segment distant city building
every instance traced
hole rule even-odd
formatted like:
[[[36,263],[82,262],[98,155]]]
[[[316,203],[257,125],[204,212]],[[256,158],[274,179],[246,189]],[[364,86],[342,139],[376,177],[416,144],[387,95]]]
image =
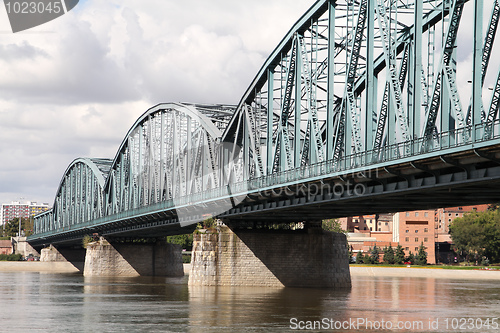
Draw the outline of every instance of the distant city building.
[[[429,263],[450,262],[455,258],[452,249],[452,242],[448,227],[455,218],[462,217],[465,213],[475,211],[482,212],[489,208],[488,203],[483,205],[465,206],[394,213],[348,217],[339,219],[343,229],[348,231],[348,241],[353,252],[363,251],[365,253],[371,248],[375,246],[382,248],[389,245],[394,246],[401,245],[408,256],[410,252],[416,255],[421,244],[425,245]]]
[[[47,203],[39,204],[36,202],[29,202],[24,203],[18,202],[13,202],[9,204],[2,204],[1,215],[1,223],[2,225],[16,218],[28,218],[43,212],[50,208]]]
[[[399,237],[395,239],[403,248],[407,256],[410,252],[417,254],[420,246],[423,244],[426,248],[428,264],[436,264],[435,247],[435,210],[421,210],[419,211],[415,211],[399,213],[395,214],[396,219],[399,223]]]

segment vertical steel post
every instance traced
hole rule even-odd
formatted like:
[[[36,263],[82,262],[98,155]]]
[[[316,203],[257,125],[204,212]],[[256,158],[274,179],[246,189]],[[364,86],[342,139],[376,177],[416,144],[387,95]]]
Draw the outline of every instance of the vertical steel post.
[[[267,109],[268,112],[267,117],[267,155],[266,164],[267,166],[266,171],[269,176],[272,173],[273,163],[274,162],[273,157],[273,142],[272,138],[273,132],[273,123],[274,91],[274,71],[268,68],[267,73],[268,84]]]
[[[334,139],[334,128],[333,124],[334,120],[334,102],[335,98],[334,91],[335,61],[334,57],[335,53],[335,0],[331,0],[329,4],[329,26],[328,49],[328,80],[327,106],[326,129],[326,160],[330,160],[333,159]]]
[[[296,50],[295,85],[295,107],[294,114],[295,112],[294,121],[294,155],[293,163],[295,168],[300,167],[301,160],[300,156],[301,136],[301,110],[302,88],[302,83],[303,63],[301,54],[302,52],[300,39],[304,37],[297,34],[297,41],[295,44]]]
[[[165,110],[161,110],[161,131],[160,156],[160,171],[159,188],[160,194],[159,192],[160,201],[164,201],[163,195],[165,187],[165,172],[166,174],[165,165],[166,161],[165,152],[165,132],[166,128],[165,119]],[[188,150],[189,152],[189,147]]]
[[[411,109],[410,120],[412,117],[413,125],[410,129],[412,132],[412,139],[420,135],[421,129],[421,124],[422,96],[422,92],[421,85],[423,64],[422,63],[422,56],[423,14],[423,3],[420,1],[415,1],[415,19],[414,23],[415,27],[414,42],[413,67],[412,83],[413,93],[413,108]]]
[[[244,116],[242,117],[243,127],[243,159],[244,173],[243,177],[245,181],[246,180],[250,178],[250,154],[249,156],[250,142],[249,137],[250,133],[249,129],[249,125],[247,121],[248,117],[246,114],[248,111],[248,109],[245,105],[243,112],[244,112]]]
[[[366,73],[366,92],[365,115],[366,120],[365,123],[365,150],[369,151],[373,149],[373,134],[376,127],[376,123],[374,123],[374,114],[376,107],[375,101],[374,70],[374,42],[375,8],[375,1],[367,1],[367,44]]]
[[[481,135],[476,132],[475,124],[476,125],[481,123],[481,118],[482,92],[481,94],[482,86],[482,61],[483,39],[482,29],[483,17],[483,0],[475,0],[474,15],[474,46],[473,57],[472,100],[472,119],[473,121],[472,136],[474,142]]]

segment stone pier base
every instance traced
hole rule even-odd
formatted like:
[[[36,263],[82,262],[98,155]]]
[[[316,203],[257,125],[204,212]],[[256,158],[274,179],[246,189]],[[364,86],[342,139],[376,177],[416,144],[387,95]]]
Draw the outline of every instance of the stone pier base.
[[[222,286],[252,286],[338,288],[350,288],[351,284],[345,235],[319,230],[313,232],[297,231],[281,231],[239,230],[235,233],[227,227],[220,227],[216,233],[195,234],[192,253],[191,270],[189,276],[189,285]]]
[[[138,276],[170,276],[175,277],[184,275],[182,261],[181,249],[180,246],[163,242],[151,243],[111,243],[102,238],[100,241],[88,244],[85,261],[84,276],[125,276],[129,277]]]
[[[62,247],[57,248],[52,245],[48,247],[41,250],[40,261],[43,262],[67,262],[72,264],[78,271],[83,272],[85,259],[86,250],[81,247],[70,247],[66,248]]]

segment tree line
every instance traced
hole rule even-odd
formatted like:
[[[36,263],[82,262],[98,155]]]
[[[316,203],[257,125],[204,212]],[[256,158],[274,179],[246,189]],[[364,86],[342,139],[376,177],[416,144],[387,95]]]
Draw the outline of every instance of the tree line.
[[[19,232],[19,220],[21,220],[21,231],[24,232],[24,236],[29,236],[33,234],[34,223],[34,219],[32,218],[15,218],[7,222],[1,230],[2,234],[2,237],[16,237]]]
[[[426,248],[422,243],[419,248],[418,253],[414,255],[410,250],[408,256],[406,256],[402,246],[398,245],[395,249],[391,246],[381,249],[375,245],[374,247],[369,249],[369,251],[365,254],[361,251],[357,253],[355,260],[355,264],[379,264],[382,255],[382,264],[393,265],[411,264],[422,265],[427,265],[427,255]],[[351,256],[353,255],[351,251]]]

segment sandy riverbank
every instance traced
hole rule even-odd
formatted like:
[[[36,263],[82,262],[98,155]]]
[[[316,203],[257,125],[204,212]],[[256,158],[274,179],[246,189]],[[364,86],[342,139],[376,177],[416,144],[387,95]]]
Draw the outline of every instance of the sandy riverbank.
[[[351,276],[364,276],[387,277],[406,277],[429,278],[457,279],[490,280],[500,280],[500,271],[476,270],[460,270],[435,268],[393,267],[355,267],[351,266],[350,268]]]
[[[458,279],[487,280],[500,280],[500,271],[474,270],[458,270],[434,268],[380,267],[356,267],[350,266],[351,276],[355,277],[360,276],[383,277],[406,277],[429,278]],[[70,263],[60,262],[16,262],[0,261],[0,272],[34,272],[57,273],[79,273],[79,270]],[[183,264],[184,274],[189,275],[191,264]]]
[[[29,261],[0,261],[0,272],[35,272],[58,273],[79,273],[79,270],[69,262],[51,262]]]

